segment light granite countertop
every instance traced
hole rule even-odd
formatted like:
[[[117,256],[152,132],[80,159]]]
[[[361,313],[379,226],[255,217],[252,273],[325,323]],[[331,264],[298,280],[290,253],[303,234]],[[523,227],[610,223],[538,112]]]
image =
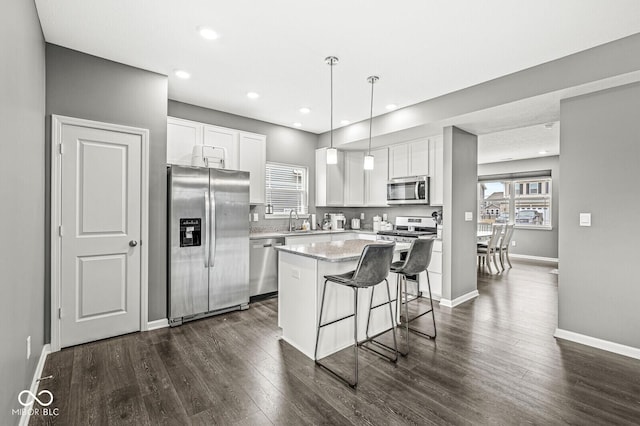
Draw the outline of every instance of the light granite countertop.
[[[323,242],[293,245],[288,245],[276,247],[274,249],[284,252],[312,258],[323,261],[332,262],[342,262],[356,260],[360,257],[365,246],[374,243],[384,243],[391,244],[391,242],[385,241],[376,241],[357,239],[352,240]],[[396,243],[395,252],[409,250],[410,243]]]
[[[350,230],[312,230],[304,231],[300,230],[294,231],[270,231],[250,232],[250,239],[254,240],[255,239],[271,238],[284,237],[291,237],[305,235],[338,234],[349,233],[366,234],[375,235],[376,232],[369,230]]]

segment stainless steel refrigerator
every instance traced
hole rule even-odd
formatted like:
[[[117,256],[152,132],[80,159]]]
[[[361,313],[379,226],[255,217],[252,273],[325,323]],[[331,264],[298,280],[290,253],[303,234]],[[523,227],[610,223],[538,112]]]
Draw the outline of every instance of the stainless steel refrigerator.
[[[171,165],[168,172],[169,271],[168,312],[170,326],[180,325],[185,321],[237,309],[247,309],[249,300],[249,173],[240,171],[179,166]]]

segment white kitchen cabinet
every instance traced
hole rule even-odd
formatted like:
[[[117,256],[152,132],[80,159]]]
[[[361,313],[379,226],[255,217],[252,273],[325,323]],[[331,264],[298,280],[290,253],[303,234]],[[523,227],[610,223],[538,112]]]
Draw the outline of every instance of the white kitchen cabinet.
[[[428,139],[422,139],[411,142],[402,144],[394,145],[389,148],[389,178],[398,178],[412,176],[427,175],[429,171],[429,150]]]
[[[444,164],[443,141],[442,134],[429,139],[429,160],[430,182],[430,205],[440,206],[443,205],[444,189],[444,169],[443,171]]]
[[[225,151],[225,164],[224,168],[234,170],[238,170],[239,166],[239,131],[221,127],[209,125],[204,125],[203,132],[204,137],[203,142],[204,145],[219,148],[223,148]]]
[[[167,117],[167,164],[191,165],[192,155],[194,146],[203,145],[224,148],[225,152],[225,163],[224,168],[234,170],[241,170],[250,172],[250,204],[264,204],[265,200],[266,141],[266,136],[177,118],[173,117]]]
[[[265,184],[266,162],[266,136],[252,133],[240,132],[239,137],[239,170],[250,172],[250,204],[265,204]]]
[[[404,177],[409,176],[409,144],[401,144],[399,145],[394,145],[389,148],[389,177],[392,178]]]
[[[442,296],[442,240],[435,240],[433,245],[431,261],[428,268],[432,295],[434,300],[440,300]],[[427,289],[426,284],[427,282],[426,273],[423,272],[420,277],[421,283],[421,287],[424,295]]]
[[[180,119],[172,117],[168,117],[167,122],[167,163],[179,165],[191,165],[192,150],[195,145],[202,145],[202,136],[203,124],[187,120]]]
[[[315,164],[316,168],[316,206],[344,206],[344,153],[338,150],[338,160],[337,164],[328,165],[326,162],[326,154],[327,148],[316,149],[316,160]]]
[[[374,156],[374,169],[365,171],[365,192],[364,205],[373,207],[386,206],[387,204],[387,183],[389,176],[389,148],[382,148],[380,149],[372,150],[370,154]]]
[[[349,151],[344,154],[345,183],[344,184],[344,206],[363,206],[365,202],[365,185],[364,156],[364,152],[356,151]]]

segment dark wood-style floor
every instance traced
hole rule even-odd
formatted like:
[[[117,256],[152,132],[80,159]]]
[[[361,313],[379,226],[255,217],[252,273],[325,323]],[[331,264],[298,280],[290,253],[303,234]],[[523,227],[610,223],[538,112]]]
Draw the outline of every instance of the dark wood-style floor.
[[[419,424],[640,424],[640,361],[553,338],[557,315],[557,275],[549,273],[555,266],[514,261],[514,268],[497,277],[479,273],[479,298],[453,309],[436,308],[438,338],[434,342],[411,335],[411,354],[394,365],[370,353],[361,350],[360,383],[356,391],[344,385],[279,338],[276,298],[252,304],[249,310],[188,323],[180,327],[128,335],[66,349],[48,356],[44,373],[55,378],[40,385],[54,393],[54,407],[60,409],[57,417],[32,416],[31,424],[93,425],[218,424],[250,425],[273,424]],[[351,352],[338,354],[332,361],[342,365],[351,360]]]

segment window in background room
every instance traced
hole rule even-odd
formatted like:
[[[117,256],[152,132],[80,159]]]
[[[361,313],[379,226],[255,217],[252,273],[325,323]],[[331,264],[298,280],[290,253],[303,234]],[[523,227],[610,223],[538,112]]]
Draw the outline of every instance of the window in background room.
[[[266,215],[271,217],[288,215],[291,210],[295,211],[302,214],[307,214],[308,210],[308,169],[303,166],[266,162],[266,196],[267,204],[272,206],[272,214]]]
[[[552,180],[550,176],[550,171],[542,171],[539,177],[532,173],[527,173],[503,175],[481,176],[478,183],[479,205],[479,224],[513,223],[518,227],[548,229],[552,227],[551,219],[552,213]]]

